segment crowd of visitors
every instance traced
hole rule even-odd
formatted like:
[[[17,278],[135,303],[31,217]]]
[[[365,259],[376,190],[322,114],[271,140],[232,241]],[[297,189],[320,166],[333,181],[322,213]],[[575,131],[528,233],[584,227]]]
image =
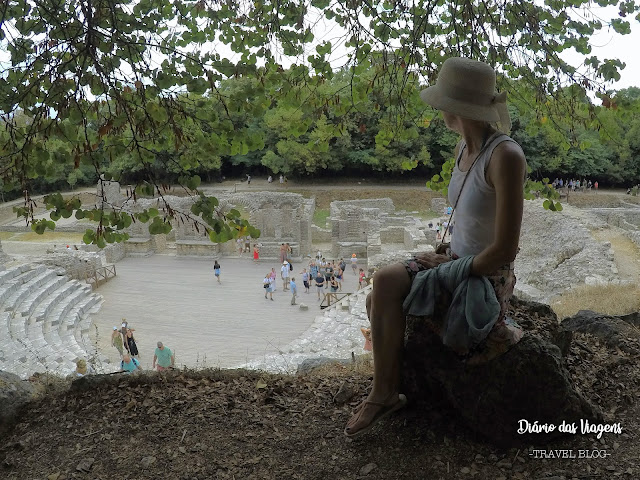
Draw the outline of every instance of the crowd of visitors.
[[[118,352],[120,359],[120,371],[127,374],[143,370],[139,358],[139,352],[134,335],[135,329],[130,326],[125,318],[123,318],[120,327],[114,326],[112,331],[111,340],[111,344]],[[174,353],[160,342],[158,342],[154,355],[152,364],[152,368],[161,371],[174,367],[175,361]],[[72,375],[74,377],[81,377],[95,373],[94,369],[89,365],[85,359],[78,359],[76,362],[76,368]]]
[[[310,294],[312,287],[317,294],[317,302],[326,298],[329,304],[338,301],[338,292],[342,291],[344,278],[348,263],[342,257],[338,260],[327,260],[320,251],[299,272],[304,294]],[[291,305],[296,305],[296,299],[299,294],[291,256],[292,252],[289,243],[282,243],[279,258],[281,264],[278,274],[274,266],[263,278],[264,299],[275,300],[273,295],[277,290],[277,281],[278,275],[282,283],[281,292],[291,292]],[[367,283],[363,269],[359,268],[357,255],[353,254],[350,260],[353,273],[358,279],[359,288],[365,287]]]
[[[556,177],[551,184],[555,189],[559,189],[566,188],[571,191],[591,191],[593,187],[593,189],[597,192],[599,185],[598,181],[592,182],[591,179],[587,179],[583,178],[581,181],[580,178],[563,179]]]

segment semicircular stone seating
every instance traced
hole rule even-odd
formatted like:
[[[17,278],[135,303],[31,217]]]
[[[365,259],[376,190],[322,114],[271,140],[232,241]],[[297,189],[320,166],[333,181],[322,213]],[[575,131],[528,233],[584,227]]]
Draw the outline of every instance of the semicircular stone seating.
[[[75,361],[82,357],[95,365],[109,362],[105,357],[99,355],[97,347],[90,337],[91,314],[98,311],[102,303],[102,296],[93,292],[89,285],[68,278],[61,269],[54,269],[38,264],[23,264],[4,267],[0,272],[0,370],[14,373],[26,379],[35,372],[48,372],[60,375],[67,375],[75,370]]]

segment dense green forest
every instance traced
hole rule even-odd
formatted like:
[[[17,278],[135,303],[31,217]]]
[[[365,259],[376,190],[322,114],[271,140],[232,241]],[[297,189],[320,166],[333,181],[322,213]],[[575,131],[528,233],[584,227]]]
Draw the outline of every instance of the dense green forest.
[[[440,116],[422,103],[417,94],[422,87],[416,83],[397,100],[409,114],[397,117],[399,123],[391,124],[381,98],[392,94],[368,72],[370,86],[357,106],[335,108],[341,101],[350,102],[349,74],[338,74],[321,85],[313,99],[302,91],[292,92],[281,102],[274,102],[252,115],[250,111],[224,112],[229,118],[224,128],[245,130],[244,141],[222,149],[216,138],[221,134],[211,126],[228,106],[212,97],[183,94],[192,111],[176,118],[182,137],[176,136],[175,130],[158,139],[150,153],[152,161],[145,164],[132,160],[132,152],[111,152],[107,140],[94,146],[95,154],[109,156],[102,171],[123,183],[136,184],[151,174],[165,184],[177,182],[186,168],[206,181],[215,181],[225,176],[284,174],[289,177],[344,176],[364,176],[383,177],[407,175],[429,178],[440,171],[444,161],[450,158],[458,137],[446,129]],[[551,117],[541,114],[526,86],[514,83],[509,86],[509,99],[513,125],[511,135],[524,147],[533,179],[561,177],[594,178],[602,185],[631,185],[640,181],[640,88],[629,88],[603,96],[592,102],[581,88],[574,86],[567,89],[563,100],[574,102],[572,115],[557,113]],[[44,175],[34,178],[34,190],[44,192],[95,184],[98,170],[92,165],[70,163],[63,158],[72,155],[70,147],[58,138],[47,143],[50,154]],[[223,80],[218,91],[225,96],[251,102],[259,83],[254,77]],[[306,115],[301,107],[301,102],[319,103],[316,115]],[[5,196],[19,196],[20,190],[11,191],[12,185],[5,185]],[[545,101],[548,110],[553,113],[555,100],[551,96]],[[98,137],[98,125],[88,124],[88,128]],[[318,100],[329,97],[333,100],[320,105]],[[31,120],[23,115],[23,123]]]
[[[167,184],[177,182],[196,194],[198,198],[187,221],[199,222],[214,242],[252,233],[238,212],[219,213],[217,200],[196,190],[200,182],[248,174],[305,177],[350,175],[431,177],[448,167],[456,137],[445,129],[440,117],[419,102],[419,89],[434,82],[445,59],[460,56],[483,60],[499,71],[498,88],[507,91],[514,121],[513,135],[525,148],[533,180],[559,176],[597,179],[602,186],[635,183],[640,179],[638,89],[610,92],[611,82],[619,80],[625,66],[622,60],[592,54],[593,37],[600,32],[626,36],[640,17],[640,3],[624,0],[558,0],[539,2],[492,0],[371,0],[366,2],[347,0],[181,0],[4,0],[0,13],[0,174],[4,199],[24,195],[25,205],[16,210],[39,232],[55,227],[55,219],[72,215],[98,221],[96,232],[87,232],[86,241],[102,244],[124,238],[116,234],[134,221],[117,207],[107,215],[102,207],[84,211],[78,202],[55,193],[46,197],[44,204],[52,210],[51,220],[35,219],[32,193],[53,192],[112,178],[134,186],[134,195],[159,195]],[[176,213],[166,200],[158,208],[137,214],[136,221],[149,222],[152,233],[167,232]],[[565,61],[567,50],[579,54],[574,62]],[[539,182],[532,189],[545,190]]]

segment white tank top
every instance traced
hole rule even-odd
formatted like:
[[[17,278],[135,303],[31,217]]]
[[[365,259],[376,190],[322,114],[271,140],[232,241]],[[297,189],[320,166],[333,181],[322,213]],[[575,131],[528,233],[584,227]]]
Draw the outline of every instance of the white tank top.
[[[462,172],[459,168],[459,162],[466,146],[464,139],[460,144],[460,152],[456,160],[448,190],[448,198],[450,205],[455,206],[454,217],[455,222],[451,242],[451,251],[461,257],[478,254],[494,242],[495,232],[495,220],[496,208],[495,189],[488,184],[486,177],[486,172],[494,149],[503,142],[508,141],[515,142],[505,134],[497,132],[488,139],[485,147],[469,172]],[[456,205],[464,179],[467,174],[471,175],[465,183],[464,188]]]

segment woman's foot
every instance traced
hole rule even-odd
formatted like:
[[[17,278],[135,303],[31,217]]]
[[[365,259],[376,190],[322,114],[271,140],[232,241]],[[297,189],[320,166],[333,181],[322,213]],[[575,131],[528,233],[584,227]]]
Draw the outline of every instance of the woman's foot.
[[[361,435],[371,430],[377,422],[405,406],[407,402],[405,395],[392,393],[384,401],[378,401],[368,398],[361,403],[356,409],[354,414],[347,423],[344,432],[346,436],[353,438]]]

